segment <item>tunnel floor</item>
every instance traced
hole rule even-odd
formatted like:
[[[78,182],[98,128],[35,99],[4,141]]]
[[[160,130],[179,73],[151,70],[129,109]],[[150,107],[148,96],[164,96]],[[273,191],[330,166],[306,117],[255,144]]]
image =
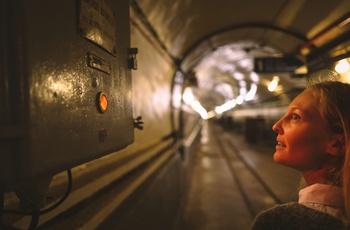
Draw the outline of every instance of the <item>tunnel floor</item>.
[[[274,146],[262,143],[247,143],[242,135],[236,134],[232,131],[225,130],[222,126],[214,122],[206,122],[202,128],[201,139],[201,143],[196,152],[194,158],[194,163],[186,201],[180,211],[175,230],[241,230],[250,229],[254,217],[261,211],[277,204],[297,200],[297,190],[300,179],[300,174],[295,170],[279,165],[273,161]]]

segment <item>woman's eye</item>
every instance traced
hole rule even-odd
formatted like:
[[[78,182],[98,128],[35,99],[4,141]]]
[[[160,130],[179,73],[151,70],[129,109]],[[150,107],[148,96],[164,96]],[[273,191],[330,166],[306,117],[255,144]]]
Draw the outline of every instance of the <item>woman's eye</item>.
[[[292,117],[293,120],[299,120],[300,118],[300,116],[296,114],[293,114]]]

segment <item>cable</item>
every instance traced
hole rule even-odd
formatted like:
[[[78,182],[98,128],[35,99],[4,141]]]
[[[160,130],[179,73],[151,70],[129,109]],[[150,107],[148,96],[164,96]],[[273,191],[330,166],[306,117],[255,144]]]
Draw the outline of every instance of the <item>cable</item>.
[[[33,209],[31,221],[29,226],[28,230],[34,230],[36,229],[39,222],[40,214],[40,210],[38,209],[34,210]]]
[[[39,215],[45,214],[53,210],[63,203],[69,195],[71,191],[72,187],[72,176],[71,169],[69,169],[67,170],[68,182],[68,186],[66,191],[62,198],[57,202],[50,207],[46,209],[39,211]],[[33,216],[33,213],[35,210],[32,212],[23,211],[15,210],[3,210],[2,214],[3,213],[9,214],[24,215],[29,215]]]
[[[56,203],[50,207],[41,211],[40,210],[40,215],[45,214],[49,212],[50,212],[55,209],[59,206],[66,200],[70,193],[72,188],[72,176],[71,169],[69,169],[68,171],[67,169],[68,183],[68,184],[66,192],[62,198]]]

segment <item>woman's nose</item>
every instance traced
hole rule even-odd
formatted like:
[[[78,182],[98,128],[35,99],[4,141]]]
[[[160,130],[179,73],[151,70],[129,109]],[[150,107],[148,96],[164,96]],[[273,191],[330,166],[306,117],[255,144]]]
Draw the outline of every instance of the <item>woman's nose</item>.
[[[279,134],[283,133],[282,132],[281,121],[283,119],[278,120],[272,127],[272,130],[278,133]]]

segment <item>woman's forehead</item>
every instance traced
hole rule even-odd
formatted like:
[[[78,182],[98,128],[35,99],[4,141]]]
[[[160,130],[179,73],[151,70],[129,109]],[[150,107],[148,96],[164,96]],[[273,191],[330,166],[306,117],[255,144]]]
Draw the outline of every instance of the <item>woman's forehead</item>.
[[[306,90],[297,96],[291,103],[289,107],[290,110],[294,110],[296,109],[301,110],[305,112],[320,113],[319,107],[320,103],[319,102],[319,98],[315,95],[313,91],[309,90]]]
[[[302,107],[304,106],[302,105],[308,105],[312,104],[314,104],[312,105],[319,104],[318,96],[317,98],[314,91],[310,90],[306,90],[300,94],[293,100],[291,104],[298,105]]]

